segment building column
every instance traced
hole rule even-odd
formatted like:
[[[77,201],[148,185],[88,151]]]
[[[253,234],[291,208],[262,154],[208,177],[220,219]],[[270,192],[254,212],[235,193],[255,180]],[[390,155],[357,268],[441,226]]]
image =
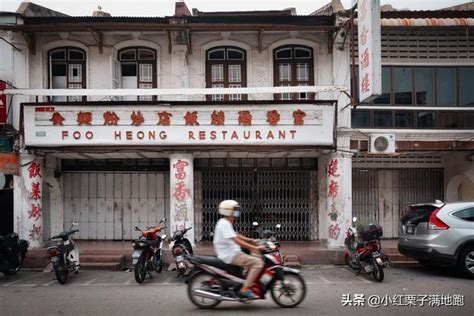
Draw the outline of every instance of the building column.
[[[30,248],[41,248],[43,245],[43,228],[42,195],[43,170],[42,159],[34,155],[26,154],[20,154],[20,175],[14,177],[14,195],[15,199],[14,206],[15,229],[18,233],[20,238],[30,241]]]
[[[327,210],[327,247],[331,249],[339,249],[344,247],[345,233],[351,224],[352,212],[352,160],[351,155],[337,154],[333,154],[328,157],[326,164],[327,184],[326,182]]]
[[[194,170],[193,165],[193,158],[192,154],[173,154],[169,156],[170,162],[170,218],[169,222],[170,232],[171,235],[177,230],[184,228],[193,227],[190,231],[188,231],[186,236],[191,242],[193,244],[195,243],[194,232],[194,183],[193,174]]]

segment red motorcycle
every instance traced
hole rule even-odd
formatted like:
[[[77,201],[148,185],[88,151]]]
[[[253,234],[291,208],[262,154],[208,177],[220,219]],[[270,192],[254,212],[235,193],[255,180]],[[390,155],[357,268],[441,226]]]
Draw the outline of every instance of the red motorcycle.
[[[187,281],[188,287],[187,291],[189,297],[193,304],[200,308],[213,308],[223,301],[248,302],[248,300],[241,298],[238,293],[245,280],[245,276],[241,267],[227,264],[215,257],[201,256],[186,256],[186,259],[194,265],[193,271]],[[257,281],[251,288],[258,299],[265,299],[265,294],[269,291],[274,302],[284,308],[291,308],[300,304],[303,300],[306,294],[306,285],[298,270],[287,267],[283,265],[278,242],[266,239],[259,242],[266,247],[262,254],[262,258],[264,261],[264,267],[257,279]]]
[[[354,227],[350,227],[346,233],[345,244],[346,248],[345,255],[345,261],[348,266],[357,271],[357,276],[362,272],[373,276],[376,281],[382,282],[384,278],[384,273],[383,269],[388,265],[388,262],[384,262],[381,256],[380,250],[381,252],[380,238],[383,234],[383,229],[379,226],[371,224],[367,226],[361,226],[357,229]],[[353,221],[354,225],[358,218],[354,217]]]

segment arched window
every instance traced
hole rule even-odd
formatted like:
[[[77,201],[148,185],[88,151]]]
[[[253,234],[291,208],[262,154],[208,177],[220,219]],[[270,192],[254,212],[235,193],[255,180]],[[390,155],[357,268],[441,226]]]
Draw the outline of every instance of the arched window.
[[[246,70],[246,51],[236,47],[227,46],[225,47],[218,47],[207,50],[206,55],[206,86],[209,88],[233,88],[246,87],[247,85]],[[232,101],[247,100],[247,95],[233,94],[227,95],[215,94],[217,95],[207,96],[208,101]]]
[[[273,54],[274,76],[274,86],[301,86],[314,85],[314,76],[313,51],[311,47],[292,45],[287,45],[274,49]],[[314,99],[314,94],[304,93],[283,93],[274,96],[278,100],[305,100]]]
[[[142,89],[157,88],[156,59],[156,50],[144,47],[130,47],[122,49],[118,53],[118,58],[120,63],[121,75],[121,87],[127,89],[135,89],[139,88]],[[143,101],[147,101],[156,100],[156,96],[138,96],[138,100]],[[129,97],[124,97],[123,100],[137,100],[137,96],[131,96]]]
[[[70,47],[63,47],[61,48],[57,48],[49,51],[48,55],[49,59],[49,79],[49,85],[51,89],[77,89],[86,88],[86,54],[82,49]],[[86,97],[80,96],[71,96],[67,97],[57,96],[52,97],[52,101],[82,101],[86,99]]]

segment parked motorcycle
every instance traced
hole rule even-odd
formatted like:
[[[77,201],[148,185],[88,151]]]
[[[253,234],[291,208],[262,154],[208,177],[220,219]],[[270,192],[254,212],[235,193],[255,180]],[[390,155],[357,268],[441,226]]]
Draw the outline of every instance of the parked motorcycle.
[[[346,234],[345,243],[346,248],[345,255],[345,261],[347,265],[357,272],[357,276],[362,272],[373,276],[376,281],[382,282],[384,278],[384,269],[388,264],[388,262],[384,262],[380,254],[381,249],[380,238],[383,234],[382,227],[372,224],[365,226],[359,226],[356,230],[355,225],[357,218],[353,217],[353,225],[348,230]]]
[[[11,233],[5,236],[0,236],[0,272],[7,276],[11,276],[15,274],[19,271],[23,264],[27,251],[29,245],[28,241],[19,238],[17,233]]]
[[[137,227],[135,227],[135,231],[140,231],[142,235],[131,243],[134,249],[132,257],[134,269],[135,280],[139,283],[143,283],[147,273],[152,277],[151,271],[155,271],[160,274],[164,265],[163,242],[166,238],[166,234],[158,235],[159,232],[166,227],[158,226],[167,220],[164,218],[154,227],[150,227],[144,231]]]
[[[189,297],[192,303],[199,308],[207,309],[215,307],[223,301],[248,302],[248,299],[240,298],[239,291],[245,280],[245,276],[241,267],[227,264],[215,257],[201,256],[187,256],[186,259],[190,261],[194,266],[193,271],[186,282],[188,284],[187,291]],[[258,299],[265,299],[265,294],[269,291],[274,302],[284,308],[291,308],[300,304],[306,296],[306,285],[298,270],[287,267],[283,265],[280,252],[280,247],[277,240],[271,241],[270,239],[274,238],[273,233],[270,232],[265,236],[269,238],[259,240],[259,244],[265,246],[265,250],[261,253],[264,261],[264,267],[257,279],[257,281],[251,288]]]
[[[68,231],[64,231],[57,235],[51,237],[49,240],[58,239],[62,239],[58,245],[52,246],[47,248],[47,252],[50,257],[53,268],[56,278],[61,285],[67,283],[69,272],[79,273],[80,265],[79,249],[75,244],[72,237],[75,233],[79,231],[78,229],[71,229],[79,224],[74,221]]]
[[[193,249],[191,243],[185,236],[186,232],[193,228],[188,226],[188,228],[184,228],[180,230],[175,231],[173,235],[169,241],[169,247],[172,253],[175,260],[176,268],[178,272],[178,276],[186,274],[187,266],[183,256],[193,255]]]

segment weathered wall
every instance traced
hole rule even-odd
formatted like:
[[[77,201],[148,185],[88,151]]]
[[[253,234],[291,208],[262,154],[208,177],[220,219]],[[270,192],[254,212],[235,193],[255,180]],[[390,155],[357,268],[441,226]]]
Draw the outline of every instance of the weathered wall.
[[[474,201],[474,161],[470,161],[465,158],[471,153],[467,152],[461,152],[457,153],[451,153],[447,154],[442,158],[445,166],[445,198],[447,202],[464,201]]]

